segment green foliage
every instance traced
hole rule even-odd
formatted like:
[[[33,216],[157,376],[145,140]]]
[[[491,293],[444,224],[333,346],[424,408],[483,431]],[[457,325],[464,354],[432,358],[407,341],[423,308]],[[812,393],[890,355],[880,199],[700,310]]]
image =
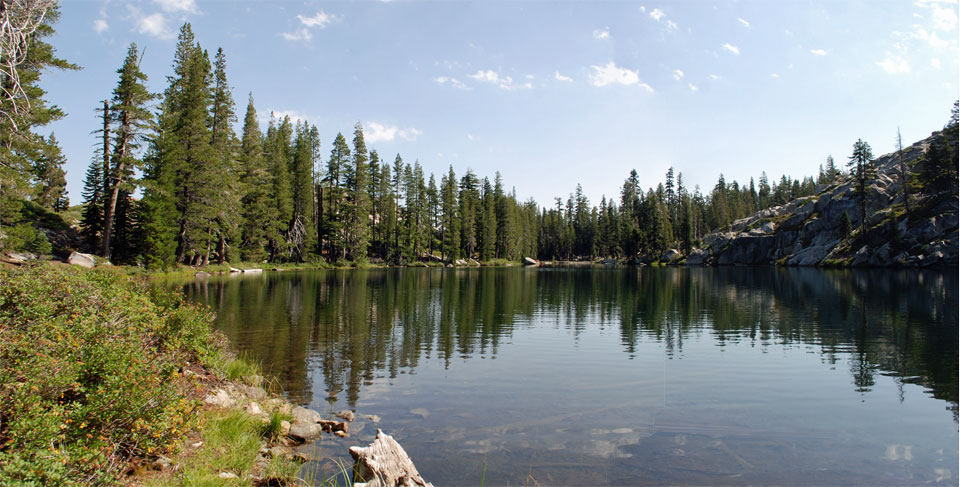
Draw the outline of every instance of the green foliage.
[[[52,246],[44,233],[28,223],[23,223],[11,227],[7,227],[3,229],[4,236],[2,248],[13,251],[26,251],[41,254],[49,254],[52,250]]]
[[[102,485],[117,482],[121,462],[133,456],[149,456],[172,450],[189,424],[200,403],[187,399],[178,386],[178,369],[189,361],[212,354],[209,313],[199,308],[184,305],[177,296],[158,291],[149,291],[115,271],[86,271],[71,267],[40,266],[22,270],[0,271],[4,285],[0,295],[0,410],[3,416],[3,429],[0,435],[0,485]]]

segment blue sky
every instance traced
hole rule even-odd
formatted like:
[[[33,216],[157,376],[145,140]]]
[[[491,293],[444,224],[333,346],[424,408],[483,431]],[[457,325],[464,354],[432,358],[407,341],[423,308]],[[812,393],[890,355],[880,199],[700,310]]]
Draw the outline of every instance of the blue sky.
[[[870,143],[877,155],[892,151],[898,125],[907,144],[924,137],[944,124],[959,90],[957,2],[919,1],[542,2],[362,1],[349,2],[154,0],[65,0],[53,44],[61,56],[84,67],[80,72],[48,72],[43,79],[49,101],[65,109],[69,116],[43,130],[54,130],[67,155],[68,187],[73,205],[79,203],[84,173],[96,146],[96,106],[112,92],[128,45],[135,41],[145,52],[142,66],[155,93],[164,90],[179,26],[189,20],[200,44],[212,53],[222,46],[240,118],[251,91],[264,127],[272,112],[306,120],[319,128],[325,157],[338,130],[348,136],[358,120],[365,125],[368,145],[390,160],[398,153],[439,176],[451,163],[459,176],[469,167],[482,177],[499,170],[521,199],[531,197],[548,206],[556,195],[566,198],[579,182],[595,205],[603,194],[615,196],[631,168],[638,170],[644,188],[658,184],[670,166],[683,173],[685,185],[708,191],[720,176],[745,183],[765,170],[769,177],[814,175],[829,154],[844,162],[858,137]]]

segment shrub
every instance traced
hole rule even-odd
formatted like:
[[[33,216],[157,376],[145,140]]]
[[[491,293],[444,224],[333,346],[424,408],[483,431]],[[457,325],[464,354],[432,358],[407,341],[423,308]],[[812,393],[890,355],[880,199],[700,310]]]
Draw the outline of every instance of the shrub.
[[[3,229],[4,237],[3,244],[3,248],[13,251],[27,251],[42,254],[48,254],[52,252],[52,246],[47,237],[43,232],[35,228],[29,224],[24,223]]]
[[[187,399],[180,387],[178,369],[194,358],[212,354],[209,312],[182,304],[176,297],[147,289],[117,272],[83,270],[67,266],[40,266],[28,269],[0,270],[0,447],[0,485],[105,485],[115,483],[121,467],[132,456],[150,456],[171,450],[191,423],[200,401]]]

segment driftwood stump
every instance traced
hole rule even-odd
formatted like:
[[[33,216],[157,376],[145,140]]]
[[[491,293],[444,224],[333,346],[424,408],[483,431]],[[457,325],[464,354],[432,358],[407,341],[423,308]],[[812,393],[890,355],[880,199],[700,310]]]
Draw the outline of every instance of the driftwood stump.
[[[354,487],[432,487],[420,475],[412,461],[399,444],[390,436],[378,429],[375,441],[368,446],[363,448],[354,446],[349,449],[351,456],[355,459],[354,472]]]

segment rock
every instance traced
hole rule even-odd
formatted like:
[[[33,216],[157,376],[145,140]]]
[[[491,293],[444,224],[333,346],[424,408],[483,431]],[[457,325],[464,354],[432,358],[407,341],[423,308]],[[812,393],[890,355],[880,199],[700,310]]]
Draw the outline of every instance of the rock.
[[[237,268],[230,267],[229,269],[230,273],[242,273],[242,270]]]
[[[382,420],[379,416],[370,414],[366,414],[368,415],[363,415],[364,418],[374,423],[378,423]]]
[[[420,416],[424,419],[425,419],[429,416],[429,412],[427,409],[423,408],[417,408],[410,411],[412,414]]]
[[[350,435],[349,434],[343,431],[334,431],[334,435],[335,435],[341,438],[346,438]]]
[[[345,422],[339,422],[331,420],[320,420],[319,424],[323,431],[328,432],[334,433],[339,431],[344,433],[348,433],[349,425]]]
[[[703,266],[708,255],[706,252],[700,249],[694,249],[687,258],[685,262],[686,266]]]
[[[323,419],[318,412],[299,406],[295,406],[291,412],[293,419],[289,431],[288,436],[298,441],[305,442],[311,441],[319,437],[324,430],[320,423]]]
[[[245,269],[244,268],[243,273],[262,273],[263,271],[264,270],[260,268],[257,268],[253,269]]]
[[[275,458],[288,458],[293,456],[294,450],[287,446],[280,445],[276,445],[269,448],[268,451],[269,456]]]
[[[4,260],[7,262],[17,264],[23,264],[37,259],[37,255],[29,252],[23,253],[13,252],[9,252]]]
[[[281,428],[281,433],[285,435],[289,433],[291,427],[291,423],[290,422],[285,420],[281,420],[280,424]]]
[[[201,441],[190,444],[192,445],[191,446],[191,447],[196,448],[202,447],[204,443]]]
[[[225,390],[221,388],[216,390],[215,392],[207,395],[204,399],[205,403],[224,408],[230,408],[236,406],[236,400]]]
[[[87,268],[94,268],[96,265],[95,259],[93,255],[77,252],[72,252],[67,259],[67,263],[72,265],[76,265]]]
[[[467,262],[465,260],[461,259],[456,259],[454,263],[457,266],[466,266],[467,264]]]
[[[354,412],[349,410],[345,410],[334,414],[334,416],[335,416],[350,422],[354,421],[356,416]]]
[[[745,236],[733,240],[727,249],[720,254],[718,258],[717,263],[721,265],[746,265],[767,264],[771,263],[771,250],[774,248],[775,236],[763,236],[757,237]]]
[[[199,279],[203,279],[211,277],[211,274],[207,272],[203,271],[199,271],[195,273],[195,278]]]
[[[257,416],[263,415],[265,414],[256,402],[249,402],[243,409],[249,414]]]
[[[266,391],[262,388],[258,386],[250,386],[243,384],[237,384],[237,390],[250,399],[256,401],[262,401],[266,400],[268,396]],[[254,381],[256,380],[254,377]]]
[[[293,423],[317,423],[324,419],[322,417],[317,411],[299,406],[294,406],[290,413],[293,418]]]
[[[422,478],[412,461],[400,445],[390,436],[379,430],[375,439],[369,446],[362,448],[354,446],[349,451],[355,461],[354,470],[354,487],[433,487]]]
[[[524,265],[529,266],[539,266],[539,261],[530,257],[524,257],[523,262]]]
[[[678,250],[674,249],[670,249],[663,254],[660,258],[660,263],[670,263],[681,258],[682,254]]]
[[[222,479],[236,479],[239,477],[235,474],[230,472],[220,472],[218,476]]]

